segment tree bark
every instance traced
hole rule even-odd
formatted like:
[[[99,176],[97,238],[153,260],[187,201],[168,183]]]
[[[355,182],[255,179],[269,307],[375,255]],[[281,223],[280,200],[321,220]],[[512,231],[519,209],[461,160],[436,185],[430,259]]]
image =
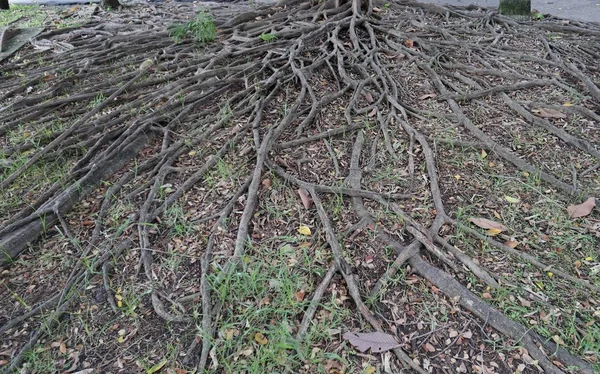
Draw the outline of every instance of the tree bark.
[[[120,6],[119,0],[102,0],[102,7],[106,8],[110,8],[115,9],[119,8]],[[1,1],[3,0],[0,0]]]
[[[8,0],[0,0],[0,10],[8,10],[10,9]]]
[[[531,12],[531,0],[500,0],[499,7],[499,13],[505,15],[513,17],[520,18],[529,19]]]

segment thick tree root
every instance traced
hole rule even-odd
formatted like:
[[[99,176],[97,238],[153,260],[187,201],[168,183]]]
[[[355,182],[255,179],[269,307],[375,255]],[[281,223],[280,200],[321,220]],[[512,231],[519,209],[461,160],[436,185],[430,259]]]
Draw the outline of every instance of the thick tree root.
[[[8,267],[57,225],[71,245],[81,239],[67,218],[81,200],[100,191],[101,198],[92,212],[93,226],[62,291],[0,326],[1,336],[46,310],[51,314],[12,357],[9,370],[18,369],[27,353],[85,291],[84,279],[100,273],[110,308],[119,314],[115,292],[111,291],[111,269],[117,269],[125,251],[138,260],[137,269],[148,288],[153,311],[167,323],[200,326],[183,362],[201,372],[208,368],[221,307],[212,290],[238,269],[252,240],[255,215],[267,173],[309,193],[330,251],[331,264],[313,295],[295,335],[303,340],[335,274],[340,274],[361,317],[377,332],[387,328],[363,300],[369,293],[351,265],[351,255],[344,250],[344,241],[371,228],[379,242],[394,249],[395,259],[370,288],[371,298],[382,293],[399,270],[407,267],[489,326],[522,345],[547,373],[562,373],[567,366],[576,366],[581,373],[593,373],[590,364],[501,313],[458,281],[458,274],[473,275],[491,289],[501,288],[509,282],[457,248],[462,244],[443,234],[454,230],[504,251],[506,255],[545,271],[549,266],[531,254],[514,250],[455,219],[440,185],[442,160],[436,147],[439,142],[485,150],[517,169],[539,177],[545,188],[559,190],[566,196],[597,194],[591,178],[600,156],[597,145],[535,114],[539,107],[558,108],[597,124],[600,90],[594,77],[599,46],[586,38],[578,48],[545,38],[545,30],[591,36],[600,34],[596,26],[572,27],[549,22],[519,23],[496,14],[398,1],[385,5],[368,0],[320,2],[288,2],[239,14],[219,13],[217,40],[200,48],[188,38],[176,44],[163,29],[152,31],[131,25],[128,34],[119,34],[115,26],[96,24],[43,34],[48,40],[68,40],[75,48],[60,54],[41,53],[37,64],[29,54],[1,68],[0,135],[12,134],[24,125],[35,139],[15,145],[3,140],[0,189],[25,198],[24,190],[37,188],[37,182],[28,180],[31,170],[46,162],[70,166],[66,172],[38,190],[38,196],[2,213],[0,232],[0,265]],[[196,224],[210,223],[200,262],[199,292],[177,298],[155,272],[161,251],[156,229],[169,209],[201,187],[227,156],[236,158],[242,178],[222,200],[198,202],[209,207]],[[493,109],[488,100],[497,100],[519,116],[519,121],[543,131],[568,149],[581,153],[587,170],[567,181],[534,157],[513,148],[473,114],[478,108]],[[350,202],[358,221],[342,236],[332,220],[325,201],[333,194]],[[385,162],[405,169],[406,187],[384,185],[377,191],[364,179]],[[552,89],[578,98],[581,104],[563,108],[519,98]],[[553,268],[555,276],[596,295],[599,289],[588,278]],[[400,217],[407,243],[400,243],[397,232],[371,212],[374,206]],[[109,224],[109,212],[121,198],[134,206],[118,230]],[[431,216],[419,219],[399,207],[401,200],[431,202]],[[317,156],[331,161],[333,177],[304,171],[301,166]],[[235,242],[226,259],[213,257],[223,231],[235,230]],[[528,54],[510,45],[523,32],[541,40]],[[420,373],[428,372],[398,347],[393,351],[401,365]],[[355,137],[350,160],[340,157],[338,141]],[[422,103],[429,100],[450,110],[433,112]],[[201,316],[191,315],[189,305],[201,303]],[[136,244],[100,245],[120,242],[123,235],[134,239]],[[48,124],[58,120],[68,124],[59,130]],[[240,215],[233,214],[238,203],[244,207]],[[46,90],[29,96],[27,87],[38,90]],[[444,27],[426,21],[432,16]],[[334,183],[345,176],[345,185]]]

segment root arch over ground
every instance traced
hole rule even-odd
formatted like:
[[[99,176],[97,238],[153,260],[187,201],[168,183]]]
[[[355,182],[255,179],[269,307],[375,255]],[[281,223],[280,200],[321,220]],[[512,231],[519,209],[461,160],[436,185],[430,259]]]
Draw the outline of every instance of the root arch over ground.
[[[39,242],[53,242],[72,263],[47,290],[16,306],[7,302],[11,317],[3,321],[0,335],[10,353],[8,370],[16,370],[41,341],[48,338],[93,290],[101,290],[105,313],[123,314],[121,284],[132,281],[142,284],[150,315],[194,334],[180,364],[206,370],[216,363],[220,320],[231,304],[215,291],[262,250],[281,248],[262,246],[308,224],[313,236],[299,247],[325,252],[321,275],[308,290],[304,311],[290,330],[299,342],[316,323],[322,301],[334,280],[348,292],[345,304],[361,330],[392,331],[389,306],[401,301],[386,298],[396,286],[394,278],[414,275],[480,325],[483,336],[489,327],[524,348],[526,356],[546,373],[593,372],[594,359],[582,346],[578,351],[527,326],[488,300],[496,292],[529,290],[531,302],[558,311],[565,301],[531,289],[513,274],[514,269],[528,269],[528,276],[546,277],[550,271],[558,289],[572,289],[572,301],[583,304],[573,328],[583,341],[596,304],[586,305],[584,300],[598,300],[598,280],[580,263],[574,267],[542,252],[548,249],[520,227],[537,219],[513,220],[514,237],[490,236],[469,224],[461,209],[478,200],[470,214],[508,221],[498,210],[503,197],[492,194],[496,184],[523,183],[521,208],[527,213],[548,195],[558,205],[598,194],[600,77],[598,69],[600,25],[552,20],[519,23],[488,10],[444,7],[399,1],[382,3],[354,1],[290,2],[232,13],[227,7],[213,10],[218,29],[217,40],[201,46],[188,38],[176,44],[164,27],[171,22],[163,9],[124,13],[111,22],[95,20],[81,27],[40,34],[50,51],[27,51],[1,67],[0,132],[3,138],[0,188],[5,196],[0,233],[1,260],[8,274],[35,264]],[[421,348],[404,342],[394,352],[397,367],[431,373],[427,363],[455,345],[424,358]],[[169,262],[173,247],[165,232],[177,231],[181,262]],[[585,255],[594,241],[573,248]],[[515,372],[509,365],[497,372]],[[7,289],[18,287],[6,278]]]

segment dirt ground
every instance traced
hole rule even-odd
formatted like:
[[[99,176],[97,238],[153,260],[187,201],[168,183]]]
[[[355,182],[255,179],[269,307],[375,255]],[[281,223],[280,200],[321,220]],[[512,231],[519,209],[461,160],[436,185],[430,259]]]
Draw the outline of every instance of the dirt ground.
[[[600,195],[600,44],[600,25],[547,19],[522,23],[483,11],[392,1],[361,7],[356,2],[287,4],[278,6],[220,4],[209,8],[190,3],[165,3],[89,13],[79,20],[79,7],[60,8],[39,19],[33,8],[3,19],[16,25],[45,24],[47,30],[0,66],[0,369],[8,373],[413,373],[596,373],[600,371],[600,218],[593,198]],[[351,333],[365,333],[367,349],[361,349]]]

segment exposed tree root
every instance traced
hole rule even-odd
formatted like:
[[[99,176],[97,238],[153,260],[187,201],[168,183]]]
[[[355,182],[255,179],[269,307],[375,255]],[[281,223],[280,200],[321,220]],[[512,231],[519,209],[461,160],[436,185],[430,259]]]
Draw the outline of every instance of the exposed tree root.
[[[136,267],[148,288],[154,312],[167,323],[196,323],[199,329],[183,363],[204,371],[210,366],[210,353],[221,306],[210,290],[238,269],[252,240],[255,215],[266,173],[309,192],[330,250],[331,262],[304,315],[295,336],[304,338],[334,275],[340,274],[358,311],[375,331],[387,329],[363,301],[369,291],[353,270],[351,258],[323,200],[332,194],[350,200],[359,221],[345,235],[363,235],[362,228],[374,231],[382,245],[394,248],[396,259],[369,290],[372,298],[383,292],[398,270],[408,268],[499,332],[522,345],[547,373],[563,373],[569,365],[584,373],[593,373],[590,364],[504,315],[461,283],[456,274],[471,274],[491,288],[500,289],[507,281],[460,250],[461,244],[444,233],[457,231],[546,272],[550,267],[532,254],[509,247],[454,219],[440,186],[438,142],[483,149],[518,169],[540,178],[546,188],[577,196],[598,194],[589,177],[600,159],[597,144],[534,114],[538,107],[559,109],[598,124],[600,93],[591,68],[600,52],[594,39],[600,32],[594,25],[567,26],[551,22],[519,23],[496,14],[396,1],[385,6],[374,1],[330,0],[323,2],[286,1],[274,6],[216,18],[219,30],[216,42],[199,47],[191,40],[174,43],[164,28],[151,33],[140,26],[123,35],[115,25],[93,23],[79,29],[55,30],[40,37],[69,43],[76,48],[57,54],[28,54],[1,68],[0,135],[12,134],[22,126],[32,133],[32,140],[13,145],[4,139],[1,189],[26,201],[1,213],[0,264],[7,267],[56,225],[70,243],[85,242],[84,248],[74,247],[79,259],[61,292],[0,326],[1,335],[48,309],[51,314],[12,357],[9,370],[18,368],[26,354],[85,291],[85,280],[99,273],[111,309],[120,312],[111,285],[111,270],[122,265],[124,251],[139,261]],[[239,158],[244,181],[219,202],[200,202],[211,207],[196,223],[211,222],[200,263],[199,292],[176,299],[155,270],[161,244],[154,231],[169,209],[205,183],[220,161],[233,154]],[[489,106],[490,99],[500,101],[527,125],[541,129],[570,150],[584,154],[587,170],[569,179],[552,173],[542,162],[515,148],[475,118],[474,109]],[[364,174],[374,173],[383,161],[406,168],[407,187],[384,186],[377,191],[363,183]],[[66,216],[91,191],[103,196],[92,212],[94,229],[81,238]],[[518,94],[556,90],[579,99],[578,104],[565,107],[522,100]],[[315,156],[313,145],[321,144],[334,169],[333,176],[302,173],[301,165]],[[27,173],[45,162],[69,165],[67,172],[42,187]],[[597,294],[599,288],[583,276],[552,267],[554,275],[587,292]],[[122,198],[134,207],[118,230],[108,224],[110,210]],[[418,219],[398,206],[402,200],[431,202],[432,217]],[[235,245],[225,259],[213,256],[225,230],[235,230]],[[545,30],[581,35],[581,46],[566,45],[545,37]],[[404,228],[387,227],[373,214],[373,206],[401,217]],[[398,348],[393,351],[401,364],[423,374],[427,371],[412,360],[411,353]],[[336,139],[355,138],[350,160],[339,157]],[[510,44],[524,32],[540,42],[524,52]],[[432,99],[448,110],[434,113],[421,104]],[[187,305],[201,303],[201,316],[191,314]],[[45,86],[43,93],[29,95],[27,89]],[[397,241],[396,229],[408,238],[408,244]],[[56,130],[49,124],[57,119],[66,125]],[[241,215],[232,218],[237,203],[243,204]],[[447,131],[440,131],[428,122],[443,123]],[[398,138],[406,145],[404,155],[398,147]],[[119,244],[125,235],[136,241]],[[441,26],[425,21],[433,16]],[[345,185],[335,184],[335,179],[345,178]],[[26,198],[29,188],[37,195]],[[141,64],[149,57],[153,64]],[[297,158],[299,148],[305,156]]]

